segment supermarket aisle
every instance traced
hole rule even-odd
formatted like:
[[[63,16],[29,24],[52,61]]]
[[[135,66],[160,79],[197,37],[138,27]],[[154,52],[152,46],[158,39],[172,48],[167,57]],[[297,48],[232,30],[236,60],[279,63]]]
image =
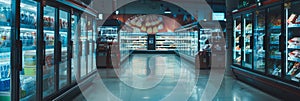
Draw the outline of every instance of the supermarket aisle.
[[[200,99],[207,84],[209,77],[209,70],[201,70],[198,75],[193,66],[184,61],[177,56],[172,54],[134,54],[129,60],[129,61],[123,64],[121,68],[117,70],[118,74],[115,75],[113,70],[99,70],[100,76],[94,80],[94,84],[86,90],[79,96],[74,99],[74,101],[97,101],[101,100],[106,101],[144,101],[142,100],[151,101],[157,101],[162,100],[176,101],[174,100],[182,101],[187,100],[191,101],[208,100],[206,99]],[[271,101],[275,101],[279,99],[277,99],[269,95],[243,83],[232,78],[228,76],[225,76],[219,89],[216,95],[213,100],[218,101]]]

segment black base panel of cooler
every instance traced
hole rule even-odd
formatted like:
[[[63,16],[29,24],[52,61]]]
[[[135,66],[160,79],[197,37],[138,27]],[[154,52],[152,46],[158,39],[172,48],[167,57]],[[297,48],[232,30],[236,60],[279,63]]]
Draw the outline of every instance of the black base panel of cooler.
[[[135,50],[134,49],[133,54],[175,54],[175,52],[174,51],[162,50]]]
[[[300,91],[299,87],[286,83],[276,79],[259,74],[249,71],[243,69],[235,66],[231,66],[232,68],[232,70],[237,79],[244,82],[261,90],[271,95],[280,99],[286,100],[290,100],[291,101],[300,98]]]

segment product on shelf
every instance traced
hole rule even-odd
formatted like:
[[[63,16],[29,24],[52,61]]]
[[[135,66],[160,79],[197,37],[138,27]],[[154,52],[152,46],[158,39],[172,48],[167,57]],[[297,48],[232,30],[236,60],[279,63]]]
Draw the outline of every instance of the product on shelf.
[[[251,35],[248,35],[246,37],[249,41],[251,37]]]
[[[246,26],[246,31],[252,31],[252,23],[251,23]]]
[[[278,41],[279,41],[279,38],[280,34],[277,34],[273,33],[275,34],[272,33],[271,37],[270,35],[270,40],[271,42]]]
[[[298,62],[294,63],[294,64],[292,68],[288,73],[288,75],[294,76],[294,74],[295,76],[297,72],[298,74],[300,67],[300,63]]]
[[[295,23],[297,18],[298,18],[298,15],[294,14],[291,14],[287,21],[289,23]]]
[[[295,76],[295,78],[300,79],[300,72],[298,72]]]
[[[240,34],[238,37],[236,37],[235,41],[238,42],[239,42],[239,40],[241,36]]]
[[[278,66],[278,68],[275,64],[273,67],[273,70],[272,75],[276,76],[280,76],[281,70],[280,68],[282,67]]]
[[[6,16],[5,16],[4,12],[0,11],[0,21],[2,22],[6,22],[7,20]]]
[[[270,53],[271,56],[280,56],[281,54],[282,53],[278,50],[272,50]]]
[[[271,18],[271,22],[273,26],[281,26],[281,20],[280,16],[274,16],[272,17]]]
[[[262,46],[258,51],[258,54],[264,54],[265,52],[265,51]]]
[[[235,50],[239,51],[240,50],[241,50],[240,46],[239,45],[235,47]]]
[[[241,56],[240,56],[235,59],[238,63],[241,62]]]
[[[291,39],[288,41],[289,46],[290,45],[297,46],[300,46],[300,37],[295,37]]]
[[[248,45],[247,44],[246,49],[250,49],[250,45]]]
[[[293,51],[289,53],[289,57],[298,58],[300,58],[300,51],[298,50],[294,50],[296,51]]]
[[[241,23],[240,23],[236,26],[236,30],[241,30]]]

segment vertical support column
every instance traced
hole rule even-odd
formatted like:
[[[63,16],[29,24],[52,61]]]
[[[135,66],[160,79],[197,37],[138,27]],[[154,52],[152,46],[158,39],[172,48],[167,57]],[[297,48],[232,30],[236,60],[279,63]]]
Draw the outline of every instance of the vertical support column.
[[[43,69],[45,62],[45,43],[44,39],[43,22],[44,22],[43,18],[44,10],[44,6],[46,1],[42,0],[38,0],[40,1],[37,4],[37,51],[36,58],[37,63],[36,68],[36,100],[38,101],[42,101],[43,99]]]
[[[12,23],[11,30],[11,35],[10,33],[11,39],[11,55],[10,59],[11,65],[11,82],[10,80],[11,86],[10,84],[11,92],[11,101],[19,101],[20,95],[20,89],[20,70],[22,70],[21,58],[22,58],[21,54],[20,53],[22,50],[22,48],[17,46],[22,46],[17,44],[20,44],[20,39],[19,35],[20,31],[20,5],[20,0],[12,0],[11,3],[12,8],[11,25]]]
[[[232,63],[232,51],[233,51],[232,49],[233,45],[232,41],[233,37],[232,35],[233,31],[233,19],[232,12],[236,7],[237,9],[238,1],[239,0],[226,0],[226,21],[227,19],[226,28],[226,44],[227,44],[226,46],[227,50],[226,55],[227,53],[226,61],[227,65],[226,63],[226,74],[231,74],[230,67],[230,66]]]
[[[147,47],[148,50],[156,50],[156,35],[154,34],[148,34],[147,43],[148,44]]]
[[[54,49],[54,81],[55,85],[54,86],[55,92],[58,92],[59,90],[59,62],[61,54],[59,54],[61,50],[60,51],[59,39],[60,41],[59,32],[59,9],[57,8],[55,8],[55,12],[54,17],[55,15],[54,20],[55,18],[54,25],[54,35],[55,37],[54,46],[55,44]]]

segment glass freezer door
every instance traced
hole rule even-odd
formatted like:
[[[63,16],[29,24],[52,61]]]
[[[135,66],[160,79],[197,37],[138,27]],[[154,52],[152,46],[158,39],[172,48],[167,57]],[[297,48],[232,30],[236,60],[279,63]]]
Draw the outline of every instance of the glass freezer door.
[[[268,52],[267,50],[268,57],[267,62],[268,60],[267,67],[267,73],[268,75],[279,76],[281,75],[282,60],[280,48],[281,41],[280,43],[281,31],[281,6],[277,6],[275,7],[269,8],[267,13],[268,17],[267,16],[268,20],[268,32],[267,36],[269,37],[268,44]]]
[[[65,86],[67,85],[67,62],[68,56],[67,58],[68,52],[67,54],[68,47],[67,49],[68,43],[68,28],[67,30],[68,26],[68,14],[69,16],[68,12],[61,10],[59,10],[59,37],[61,37],[57,39],[59,39],[59,44],[60,48],[59,53],[61,53],[59,65],[59,87],[60,89]]]
[[[30,101],[35,100],[36,92],[36,74],[37,76],[36,67],[37,67],[36,58],[37,50],[36,52],[37,38],[37,28],[36,30],[37,24],[37,2],[33,0],[21,0],[20,17],[20,39],[22,42],[22,61],[23,71],[21,72],[20,79],[20,85],[21,83],[20,92],[20,99],[26,101]]]
[[[11,38],[10,40],[11,31],[10,20],[11,16],[10,11],[11,13],[11,0],[0,0],[0,100],[3,101],[9,101],[10,99],[10,89],[11,91],[10,84],[11,77],[10,73],[11,65],[10,61],[11,47]]]
[[[76,77],[76,76],[80,76],[76,73],[80,70],[78,70],[79,68],[79,61],[78,57],[79,59],[78,53],[79,55],[79,39],[78,34],[79,36],[78,29],[78,16],[76,15],[72,15],[71,22],[72,26],[71,24],[71,38],[72,52],[71,67],[71,77],[72,83],[76,81]],[[79,78],[79,77],[77,78],[78,80]]]
[[[257,21],[253,24],[255,24],[254,29],[254,48],[253,46],[254,53],[253,51],[254,55],[254,70],[262,72],[265,72],[265,49],[266,51],[265,46],[267,44],[264,44],[265,38],[266,37],[265,32],[265,10],[261,10],[260,12],[259,10],[257,14],[256,12],[255,21]]]
[[[88,28],[87,32],[88,30],[88,35],[87,44],[88,48],[87,46],[87,53],[88,63],[87,61],[88,65],[87,63],[88,67],[88,72],[89,74],[92,70],[93,65],[92,61],[93,63],[92,58],[92,49],[93,51],[92,47],[93,48],[92,44],[93,40],[93,25],[92,20],[93,19],[89,18],[87,24]]]
[[[241,45],[242,41],[242,36],[241,29],[242,25],[241,24],[241,16],[239,16],[235,18],[234,21],[233,26],[234,24],[234,28],[233,39],[234,37],[233,46],[233,64],[241,66],[239,65],[241,65],[242,55],[241,56],[242,52],[241,54],[242,50],[241,52],[242,43]]]
[[[80,67],[81,77],[84,77],[87,73],[87,58],[86,53],[87,49],[86,48],[87,37],[86,30],[87,32],[86,26],[86,22],[87,22],[86,18],[88,18],[84,15],[82,15],[80,21],[81,21],[80,25],[81,23],[81,31],[79,41],[79,47],[80,51],[79,52],[80,56],[79,54],[80,58],[79,56],[80,60],[80,65],[81,63]]]
[[[300,13],[299,9],[300,5],[300,2],[293,2],[290,8],[286,8],[286,30],[286,47],[287,45],[286,54],[286,58],[287,58],[285,71],[286,75],[285,77],[287,80],[291,80],[296,82],[300,82],[300,53],[299,55],[300,49],[300,19],[299,17]]]
[[[253,27],[253,21],[252,23],[253,19],[253,14],[251,13],[247,14],[245,14],[243,20],[244,20],[243,27],[243,35],[244,39],[243,48],[244,53],[243,56],[243,67],[250,68],[252,69],[253,58],[252,47],[252,43]]]
[[[44,8],[44,32],[45,50],[45,64],[43,67],[43,97],[45,97],[55,92],[54,85],[55,84],[54,81],[54,40],[55,42],[54,30],[55,22],[54,24],[55,14],[55,8],[47,5]]]

